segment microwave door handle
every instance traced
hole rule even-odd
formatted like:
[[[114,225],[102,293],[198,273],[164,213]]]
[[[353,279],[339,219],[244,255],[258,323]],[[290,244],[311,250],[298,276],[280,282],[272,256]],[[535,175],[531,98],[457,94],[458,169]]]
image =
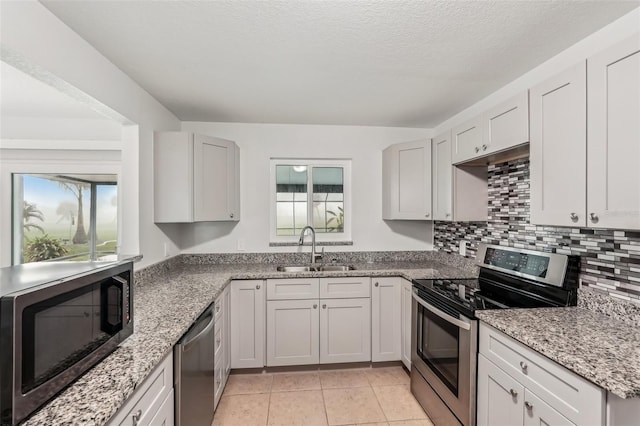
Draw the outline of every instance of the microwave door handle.
[[[466,330],[470,330],[471,326],[469,323],[463,321],[453,317],[427,303],[420,298],[414,291],[412,294],[414,300],[426,309],[448,322],[462,329]]]
[[[125,314],[127,311],[127,305],[130,301],[125,297],[128,292],[124,290],[129,288],[129,281],[119,276],[115,275],[116,276],[112,276],[112,279],[121,284],[121,311],[119,316],[121,319],[121,325],[124,329],[125,323],[128,323],[128,318],[124,318]]]

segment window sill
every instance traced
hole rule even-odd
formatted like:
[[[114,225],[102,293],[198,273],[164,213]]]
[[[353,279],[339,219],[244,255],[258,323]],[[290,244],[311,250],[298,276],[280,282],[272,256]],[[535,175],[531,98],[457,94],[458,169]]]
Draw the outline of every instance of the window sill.
[[[316,241],[316,246],[353,246],[353,241]],[[288,247],[299,246],[298,242],[290,241],[292,242],[270,242],[268,247]],[[306,242],[302,245],[306,246],[310,246],[311,244]]]

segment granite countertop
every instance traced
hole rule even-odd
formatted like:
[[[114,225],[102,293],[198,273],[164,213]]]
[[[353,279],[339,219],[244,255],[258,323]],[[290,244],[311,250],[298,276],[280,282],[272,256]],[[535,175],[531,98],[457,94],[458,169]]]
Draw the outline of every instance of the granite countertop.
[[[416,261],[418,262],[351,263],[357,270],[342,272],[275,272],[276,265],[270,263],[248,264],[176,264],[165,273],[136,284],[134,288],[134,334],[124,341],[118,349],[80,378],[26,421],[25,425],[64,424],[102,425],[106,423],[126,401],[150,373],[171,351],[173,347],[199,316],[218,296],[232,279],[249,279],[356,276],[400,276],[410,280],[418,278],[476,278],[474,272],[434,261]]]
[[[481,311],[476,313],[479,319],[597,385],[622,398],[640,398],[640,329],[631,325],[585,308],[577,307],[547,308],[492,310]]]

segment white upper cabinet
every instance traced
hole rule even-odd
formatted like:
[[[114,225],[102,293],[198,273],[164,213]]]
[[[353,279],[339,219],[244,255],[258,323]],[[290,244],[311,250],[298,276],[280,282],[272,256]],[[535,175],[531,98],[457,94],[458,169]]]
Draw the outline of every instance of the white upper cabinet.
[[[490,109],[484,113],[483,119],[484,125],[484,134],[483,143],[481,147],[481,153],[492,153],[500,151],[529,142],[529,106],[528,91],[525,91]]]
[[[564,226],[585,226],[586,190],[586,67],[584,61],[576,65],[530,89],[531,115],[530,171],[531,183],[531,223]]]
[[[451,132],[448,131],[432,139],[433,157],[433,220],[445,220],[449,221],[453,219],[452,198],[452,179],[453,173],[451,155]]]
[[[481,151],[483,143],[483,117],[479,116],[452,129],[452,160],[453,164],[460,163],[479,156],[484,155]]]
[[[159,223],[214,221],[239,221],[239,150],[234,142],[223,139],[186,132],[156,132],[154,138],[154,222]]]
[[[427,140],[395,144],[383,150],[383,188],[382,192],[383,204],[383,219],[392,220],[396,219],[413,220],[431,220],[431,142]]]
[[[595,227],[633,229],[640,229],[640,36],[636,35],[615,45],[588,59],[587,86],[588,99],[587,170],[587,225]]]

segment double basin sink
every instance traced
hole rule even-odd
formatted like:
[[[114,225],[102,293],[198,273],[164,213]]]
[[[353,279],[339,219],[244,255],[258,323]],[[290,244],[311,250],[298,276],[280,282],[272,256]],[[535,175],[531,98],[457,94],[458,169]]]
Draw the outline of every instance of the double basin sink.
[[[356,269],[351,265],[322,264],[312,265],[281,265],[277,267],[277,272],[337,272],[351,271]]]

